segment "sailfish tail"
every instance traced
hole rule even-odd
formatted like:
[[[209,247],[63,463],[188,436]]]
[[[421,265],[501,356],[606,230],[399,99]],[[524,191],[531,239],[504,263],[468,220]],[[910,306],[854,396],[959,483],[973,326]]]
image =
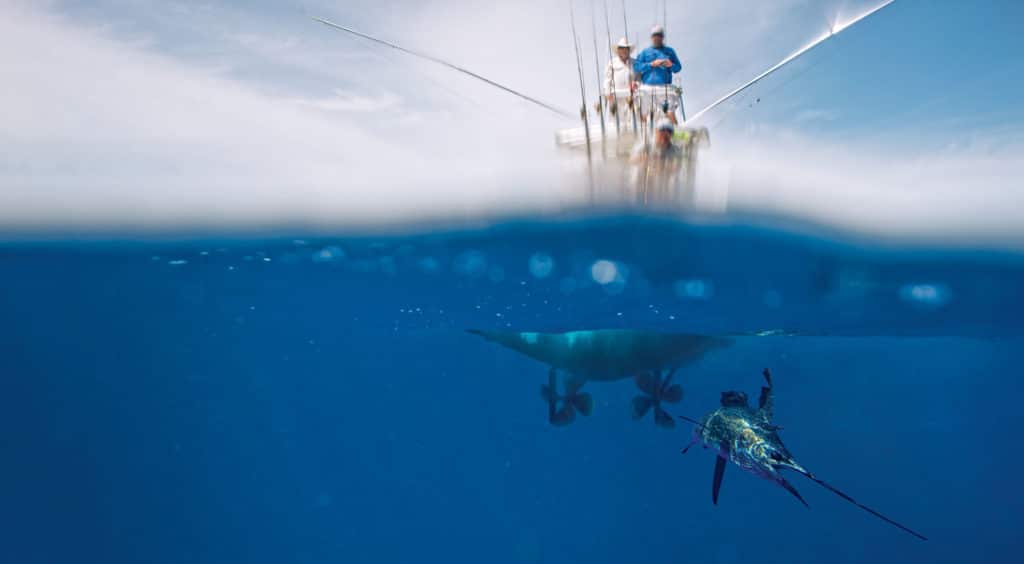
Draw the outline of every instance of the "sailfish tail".
[[[832,492],[867,512],[892,525],[916,537],[921,540],[928,541],[927,537],[901,524],[869,507],[858,502],[845,493],[807,471],[799,468],[793,469]]]

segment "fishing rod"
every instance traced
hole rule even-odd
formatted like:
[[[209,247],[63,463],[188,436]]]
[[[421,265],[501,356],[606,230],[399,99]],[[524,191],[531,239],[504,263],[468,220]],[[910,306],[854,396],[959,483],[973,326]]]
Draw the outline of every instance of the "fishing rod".
[[[624,29],[625,35],[628,40],[629,33],[628,20],[626,8],[625,0],[621,0],[622,14],[623,12]]]
[[[887,0],[876,7],[846,22],[834,25],[825,33],[807,45],[796,51],[746,83],[728,93],[696,113],[686,123],[694,122],[712,110],[774,73],[845,30],[894,3],[897,0]]]
[[[606,30],[611,78],[611,87],[609,90],[613,98],[609,110],[615,117],[615,121],[617,138],[621,135],[621,122],[619,114],[618,96],[616,89],[617,83],[615,79],[615,67],[614,58],[617,54],[613,52],[608,5],[607,0],[603,0],[604,16],[606,26]]]
[[[627,100],[627,104],[631,111],[633,126],[633,130],[635,134],[640,132],[637,116],[636,99],[632,87],[632,72],[630,69],[630,91]],[[625,0],[621,0],[621,4],[624,26],[624,35],[628,41],[629,32],[628,19]],[[635,44],[639,44],[638,38]]]
[[[667,0],[653,0],[652,4],[653,6],[653,17],[651,25],[661,25],[667,32]],[[661,20],[659,23],[659,14],[661,16]]]
[[[668,20],[667,9],[667,0],[663,0],[662,7],[662,13],[663,17],[662,22],[663,29],[667,32],[667,24]],[[686,120],[685,109],[683,109],[683,102],[682,89],[680,85],[678,93],[679,106],[681,110],[683,121],[685,124]],[[666,103],[668,99],[668,94],[666,90]],[[674,80],[670,78],[670,81]]]
[[[580,115],[583,121],[586,144],[586,149],[588,165],[588,172],[589,186],[591,198],[594,196],[594,182],[591,139],[589,120],[589,115],[587,107],[585,83],[579,40],[575,20],[575,13],[573,5],[573,0],[569,0],[570,24],[574,45],[580,89],[582,104]]]
[[[559,115],[565,117],[572,118],[573,114],[494,81],[467,69],[431,55],[409,49],[396,44],[355,30],[318,17],[311,18],[327,26],[388,47],[405,53],[446,67],[481,81]]]
[[[592,31],[594,54],[595,68],[598,87],[597,90],[597,104],[596,111],[599,113],[602,138],[602,155],[604,156],[606,141],[606,126],[604,112],[603,96],[601,92],[602,73],[600,67],[595,10],[594,5],[594,0],[591,0],[590,5],[591,9]]]
[[[682,93],[682,88],[680,85],[679,101],[680,111],[684,125],[687,121],[684,101]]]

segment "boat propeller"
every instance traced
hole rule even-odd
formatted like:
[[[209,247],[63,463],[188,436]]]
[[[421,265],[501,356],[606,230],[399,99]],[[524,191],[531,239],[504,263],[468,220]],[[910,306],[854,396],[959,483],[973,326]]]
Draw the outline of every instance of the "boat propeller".
[[[549,422],[556,426],[565,426],[575,421],[577,411],[584,416],[589,416],[593,410],[593,398],[589,393],[579,392],[586,380],[568,379],[565,383],[565,392],[562,396],[557,393],[557,382],[555,369],[549,373],[549,383],[541,387],[542,398],[548,403]]]
[[[639,373],[635,378],[636,385],[644,394],[635,397],[632,402],[632,415],[634,420],[642,419],[648,412],[653,410],[655,423],[659,426],[668,429],[675,428],[674,418],[662,408],[662,402],[671,403],[679,403],[683,397],[683,391],[680,385],[671,383],[676,371],[668,371],[663,379],[660,373],[654,372]]]

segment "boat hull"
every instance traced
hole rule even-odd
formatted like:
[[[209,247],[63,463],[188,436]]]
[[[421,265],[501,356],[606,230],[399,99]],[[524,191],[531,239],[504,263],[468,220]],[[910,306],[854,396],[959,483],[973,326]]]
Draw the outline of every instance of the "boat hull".
[[[640,373],[673,370],[700,360],[707,353],[713,350],[730,346],[733,342],[729,338],[690,334],[676,334],[629,330],[586,330],[561,333],[470,331],[490,341],[497,343],[554,368],[587,380],[612,381],[632,377]]]

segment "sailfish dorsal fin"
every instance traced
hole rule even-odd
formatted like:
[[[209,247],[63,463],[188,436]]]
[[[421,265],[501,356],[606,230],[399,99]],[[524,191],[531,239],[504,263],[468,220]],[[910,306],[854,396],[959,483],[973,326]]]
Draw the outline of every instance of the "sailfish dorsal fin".
[[[766,381],[766,385],[762,386],[759,399],[759,409],[761,417],[767,422],[771,422],[773,415],[773,387],[770,370],[765,368],[762,374]]]

